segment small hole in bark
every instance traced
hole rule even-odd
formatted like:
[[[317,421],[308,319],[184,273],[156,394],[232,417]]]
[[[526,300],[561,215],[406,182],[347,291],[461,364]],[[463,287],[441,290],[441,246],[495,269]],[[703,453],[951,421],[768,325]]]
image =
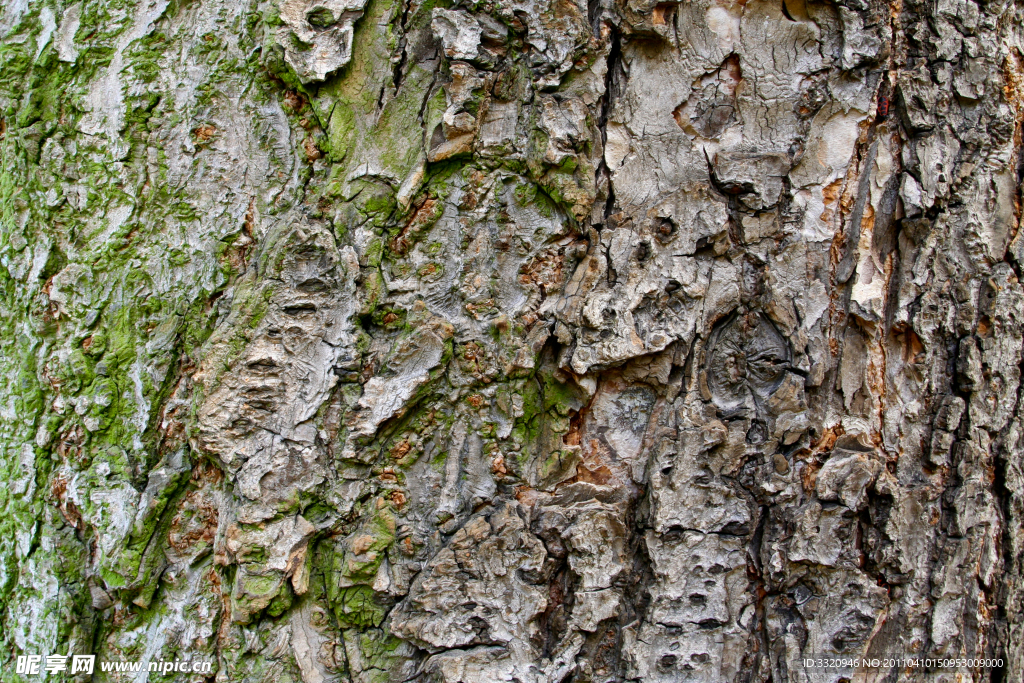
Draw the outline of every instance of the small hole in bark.
[[[325,7],[317,7],[306,14],[306,19],[314,28],[326,28],[336,23],[337,20],[331,11]]]
[[[746,437],[747,442],[753,445],[757,445],[765,442],[768,436],[767,432],[767,428],[761,421],[755,421],[748,430]]]
[[[694,255],[698,255],[702,252],[711,251],[713,252],[713,245],[711,241],[708,237],[701,237],[696,241]]]
[[[645,261],[650,256],[651,250],[650,245],[645,242],[640,244],[637,248],[635,253],[638,261],[641,262]]]
[[[291,306],[287,306],[282,309],[285,314],[291,316],[297,316],[312,312],[316,312],[316,306],[311,303],[304,303]]]
[[[318,278],[310,278],[297,285],[297,289],[304,292],[313,293],[325,292],[329,289],[328,285],[322,280]]]
[[[676,655],[668,654],[661,657],[658,663],[658,667],[663,670],[674,668],[676,663],[678,659]]]
[[[673,221],[669,218],[663,218],[659,223],[655,232],[655,236],[658,241],[664,244],[672,240],[678,232],[677,227]]]

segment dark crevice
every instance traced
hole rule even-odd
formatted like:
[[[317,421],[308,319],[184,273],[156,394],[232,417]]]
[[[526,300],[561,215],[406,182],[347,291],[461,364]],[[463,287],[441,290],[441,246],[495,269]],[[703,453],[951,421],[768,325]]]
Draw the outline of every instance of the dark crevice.
[[[405,74],[405,68],[408,61],[408,49],[407,24],[412,0],[404,0],[402,8],[402,12],[399,24],[399,48],[402,54],[394,67],[392,77],[394,90],[396,94],[400,90]]]
[[[548,597],[546,609],[537,619],[538,626],[537,637],[540,642],[535,643],[544,656],[549,658],[567,631],[568,627],[568,619],[571,613],[574,600],[574,587],[571,573],[567,563],[563,560],[548,584]]]
[[[607,269],[607,278],[609,285],[614,286],[617,281],[617,273],[612,264],[612,259],[610,253],[610,245],[606,245],[604,250],[605,254]]]
[[[610,38],[611,42],[607,59],[607,69],[605,77],[605,90],[601,105],[598,123],[602,138],[602,150],[607,146],[607,125],[613,102],[617,95],[621,82],[625,77],[622,65],[621,39],[618,31],[615,27],[610,27],[611,34]],[[611,171],[607,166],[603,153],[596,174],[596,180],[599,188],[603,179],[607,184],[607,195],[604,210],[605,223],[613,213],[615,202],[614,188],[612,184]]]
[[[792,22],[797,22],[791,14],[786,4],[785,0],[782,0],[781,6],[781,10],[783,14],[788,20]]]
[[[1006,449],[1006,442],[1012,438],[1010,432],[1012,424],[1020,419],[1021,410],[1024,405],[1024,382],[1020,382],[1017,387],[1016,406],[1013,417],[998,437],[999,448],[994,450],[992,491],[1002,518],[1001,540],[1003,572],[993,580],[995,585],[989,587],[979,584],[980,589],[987,595],[989,604],[994,605],[996,633],[988,646],[994,651],[986,652],[984,656],[1003,659],[1006,663],[1010,658],[1010,626],[1015,620],[1020,618],[1020,614],[1009,614],[1008,609],[1015,578],[1018,582],[1024,572],[1023,559],[1013,554],[1012,529],[1024,520],[1015,519],[1013,507],[1013,494],[1007,483],[1007,472],[1014,454]],[[1005,666],[993,669],[990,674],[992,683],[1003,683],[1008,670]],[[1018,364],[1020,377],[1024,377],[1024,356]]]
[[[647,619],[651,598],[650,586],[656,582],[652,560],[649,556],[645,536],[648,526],[641,517],[641,511],[649,507],[649,493],[645,493],[642,499],[631,505],[625,520],[626,528],[631,530],[628,553],[632,558],[632,564],[628,572],[624,572],[617,583],[621,584],[623,599],[621,612],[619,616],[618,629],[619,633],[628,625],[641,623]],[[621,636],[615,654],[615,659],[620,675],[624,677],[625,662],[621,656]]]

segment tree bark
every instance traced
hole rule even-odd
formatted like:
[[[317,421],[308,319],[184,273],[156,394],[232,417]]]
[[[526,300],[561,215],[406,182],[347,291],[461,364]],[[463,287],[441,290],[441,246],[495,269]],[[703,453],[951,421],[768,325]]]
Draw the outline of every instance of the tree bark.
[[[776,0],[524,0],[441,3],[413,0],[13,0],[0,9],[0,341],[0,477],[1,681],[18,681],[17,655],[96,654],[100,661],[204,660],[220,682],[704,682],[1024,680],[1024,457],[1021,184],[1024,171],[1024,5],[1014,0]],[[995,658],[999,666],[815,668],[809,657]],[[94,680],[147,680],[97,669]]]

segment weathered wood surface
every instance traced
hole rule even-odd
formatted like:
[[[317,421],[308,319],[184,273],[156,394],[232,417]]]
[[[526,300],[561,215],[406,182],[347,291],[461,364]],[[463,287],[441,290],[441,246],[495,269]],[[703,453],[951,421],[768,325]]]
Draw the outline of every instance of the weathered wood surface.
[[[0,369],[0,502],[0,680],[11,681],[17,654],[93,653],[104,659],[215,661],[216,681],[383,682],[819,681],[798,664],[806,656],[908,654],[1004,658],[1004,669],[963,671],[967,681],[1024,681],[1024,454],[1021,391],[1024,236],[1020,236],[1024,106],[1024,5],[1008,0],[781,1],[525,0],[438,3],[410,0],[8,0],[0,10]],[[905,672],[884,680],[953,681],[952,674]]]

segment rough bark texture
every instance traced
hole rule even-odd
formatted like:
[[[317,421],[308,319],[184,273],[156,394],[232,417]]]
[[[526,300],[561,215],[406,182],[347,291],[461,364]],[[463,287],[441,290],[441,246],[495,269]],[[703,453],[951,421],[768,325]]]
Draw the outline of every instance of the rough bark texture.
[[[1024,680],[1024,409],[1021,396],[1024,236],[1020,234],[1024,98],[1024,5],[1015,0],[687,0],[454,0],[7,0],[0,12],[0,285],[0,468],[1,680],[13,681],[16,654],[95,653],[102,659],[209,659],[219,681],[392,682],[837,681],[837,672],[808,677],[800,658],[833,653],[1004,657],[1003,669],[962,671],[965,680]],[[884,680],[953,680],[953,674],[900,672]]]

